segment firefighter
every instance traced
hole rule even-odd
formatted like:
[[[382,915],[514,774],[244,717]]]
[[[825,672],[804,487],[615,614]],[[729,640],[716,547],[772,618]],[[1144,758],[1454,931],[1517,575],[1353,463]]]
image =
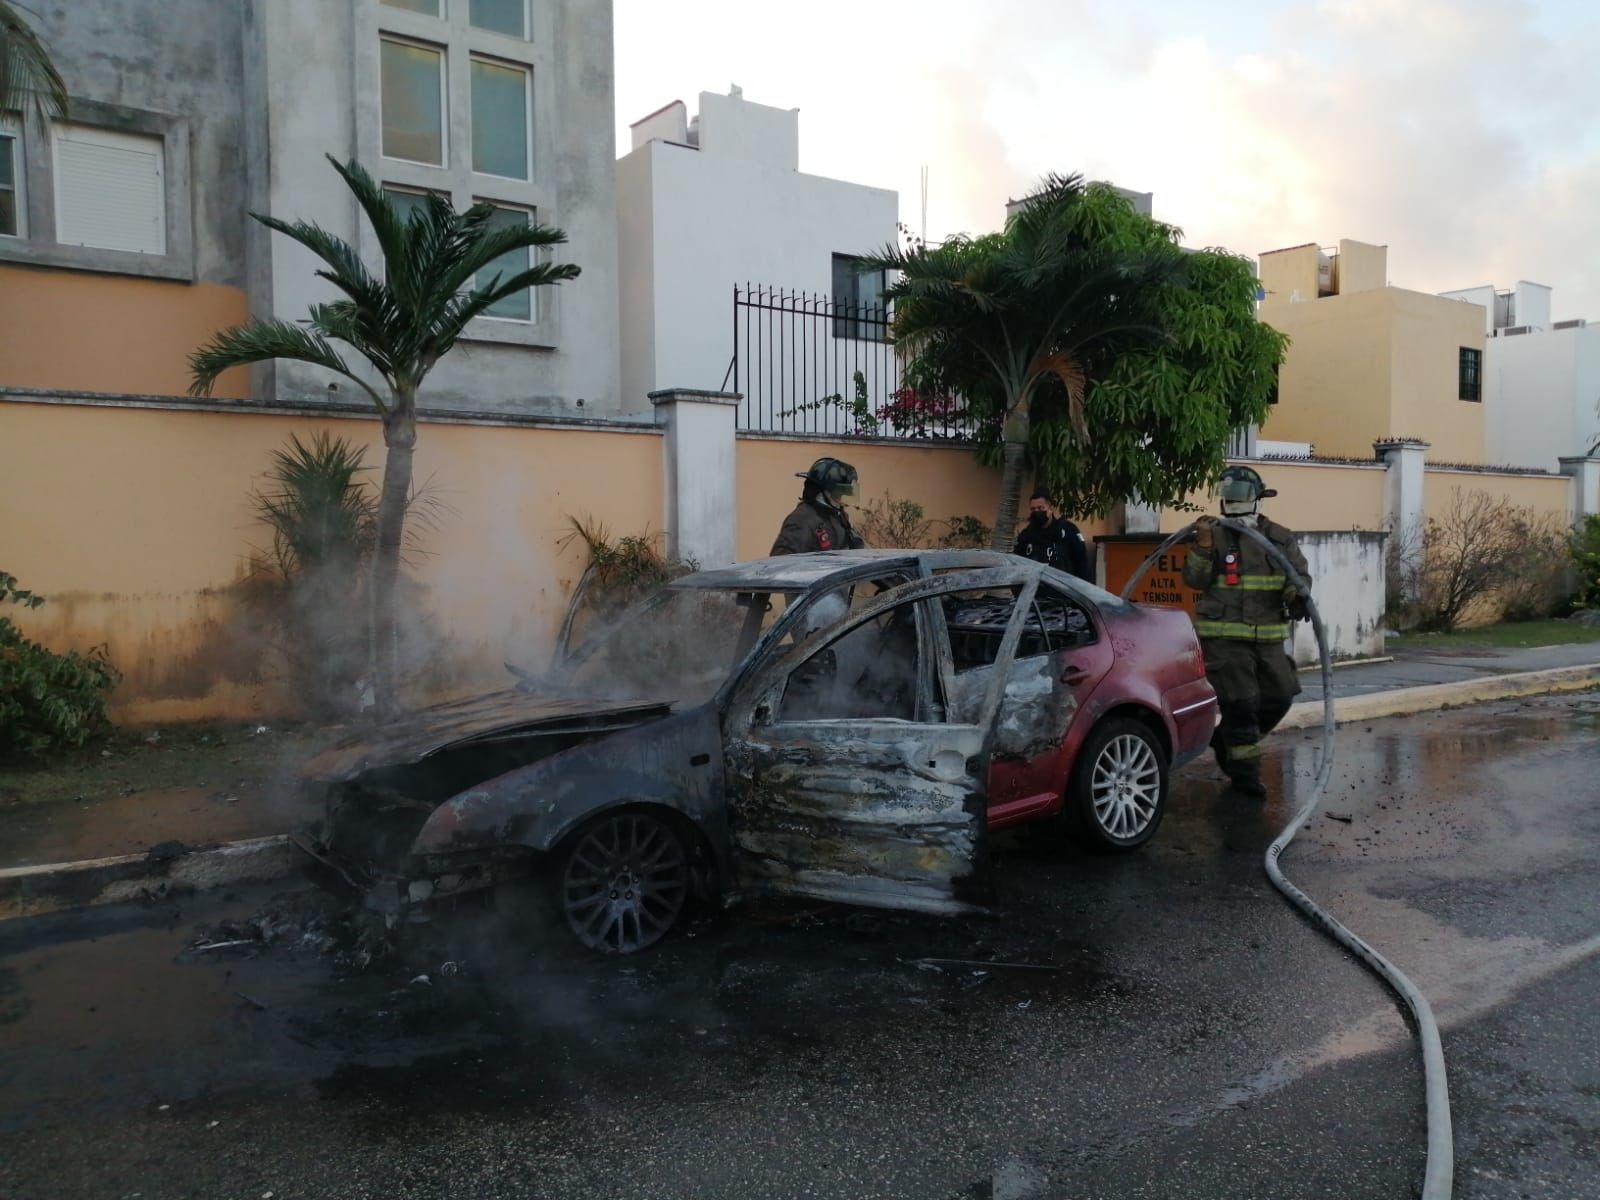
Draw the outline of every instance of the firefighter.
[[[808,470],[796,475],[804,480],[803,493],[796,507],[785,520],[770,552],[773,556],[798,553],[863,548],[863,541],[853,528],[842,501],[857,493],[857,472],[850,464],[830,457],[817,459]]]
[[[1211,743],[1219,765],[1239,793],[1257,797],[1266,795],[1260,772],[1261,741],[1283,718],[1302,686],[1284,645],[1295,619],[1308,619],[1304,599],[1288,581],[1282,569],[1255,540],[1219,525],[1215,516],[1197,519],[1183,573],[1186,583],[1203,592],[1196,608],[1195,627],[1203,649],[1207,676],[1219,696],[1220,722]],[[1253,527],[1279,549],[1309,586],[1308,565],[1291,532],[1258,512],[1259,501],[1276,495],[1252,468],[1234,465],[1223,472],[1219,486],[1223,516]]]
[[[1080,530],[1074,523],[1061,516],[1048,492],[1037,489],[1030,498],[1027,525],[1016,537],[1013,552],[1017,555],[1047,564],[1089,582],[1093,582],[1093,574],[1090,570],[1086,543]]]

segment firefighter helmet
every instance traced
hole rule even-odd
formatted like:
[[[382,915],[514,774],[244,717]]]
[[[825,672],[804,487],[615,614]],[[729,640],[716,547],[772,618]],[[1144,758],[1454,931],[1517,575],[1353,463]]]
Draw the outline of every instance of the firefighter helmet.
[[[817,459],[808,470],[797,474],[797,476],[817,485],[822,491],[837,497],[852,496],[856,494],[858,479],[856,469],[846,462],[830,457]]]
[[[1266,488],[1260,475],[1252,468],[1245,466],[1230,466],[1220,475],[1219,492],[1224,503],[1250,503],[1277,495],[1276,490]]]

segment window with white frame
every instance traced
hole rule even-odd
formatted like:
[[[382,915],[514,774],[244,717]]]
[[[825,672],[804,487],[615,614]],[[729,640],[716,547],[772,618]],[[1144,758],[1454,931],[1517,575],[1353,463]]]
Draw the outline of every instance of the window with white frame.
[[[471,90],[472,166],[475,173],[525,180],[530,177],[530,122],[531,71],[526,67],[475,57],[471,61]]]
[[[25,204],[22,188],[23,167],[21,138],[15,125],[0,117],[0,236],[20,237],[25,235]]]
[[[163,138],[64,123],[53,128],[53,142],[56,242],[63,244],[155,255],[167,253],[165,159]]]
[[[440,0],[381,0],[384,5],[437,18],[440,14]]]
[[[474,285],[480,288],[490,285],[498,274],[502,282],[529,269],[531,264],[530,249],[525,247],[503,254],[480,271]],[[485,311],[485,316],[502,320],[533,322],[536,318],[533,289],[525,288],[502,299]],[[533,221],[534,215],[530,210],[497,206],[490,220],[490,229],[527,225]]]
[[[403,220],[408,220],[415,213],[423,211],[428,193],[420,190],[386,185],[382,188],[385,195],[391,202]]]
[[[384,157],[443,167],[446,162],[446,73],[444,52],[441,48],[386,36],[381,39],[382,152]]]
[[[520,38],[526,38],[528,25],[528,0],[469,0],[469,23],[476,28]]]

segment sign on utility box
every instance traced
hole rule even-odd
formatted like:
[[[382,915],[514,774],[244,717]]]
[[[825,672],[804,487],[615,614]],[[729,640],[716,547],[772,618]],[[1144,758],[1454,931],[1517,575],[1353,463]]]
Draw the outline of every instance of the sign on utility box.
[[[1137,603],[1182,609],[1193,616],[1201,593],[1187,585],[1182,578],[1182,567],[1188,552],[1189,542],[1182,542],[1170,548],[1161,555],[1134,588],[1129,598]],[[1101,536],[1095,539],[1103,554],[1105,586],[1107,591],[1120,595],[1134,571],[1167,535],[1158,533]]]

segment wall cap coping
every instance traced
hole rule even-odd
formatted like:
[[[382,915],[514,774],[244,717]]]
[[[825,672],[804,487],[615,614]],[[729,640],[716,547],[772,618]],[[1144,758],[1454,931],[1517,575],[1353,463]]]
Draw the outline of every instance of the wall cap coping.
[[[739,440],[780,441],[803,443],[822,443],[863,446],[906,446],[924,449],[938,449],[957,450],[971,453],[977,446],[977,442],[945,439],[897,437],[827,433],[799,433],[779,431],[738,430],[736,436]]]
[[[1158,544],[1173,534],[1177,529],[1167,531],[1093,535],[1092,540],[1097,543],[1139,543]],[[1384,540],[1390,536],[1388,532],[1380,530],[1345,529],[1341,530],[1293,530],[1296,539],[1307,537],[1355,537],[1359,539]]]
[[[1425,466],[1426,473],[1448,473],[1470,475],[1498,476],[1504,478],[1541,479],[1568,481],[1568,476],[1559,472],[1553,472],[1530,468],[1512,468],[1492,466],[1481,467],[1468,464],[1436,464],[1430,463]]]
[[[1373,442],[1374,451],[1381,456],[1386,450],[1397,449],[1414,449],[1427,450],[1432,444],[1422,439],[1404,437],[1377,440]]]
[[[161,410],[378,420],[378,415],[372,405],[349,402],[201,398],[173,395],[108,393],[7,387],[0,387],[0,403],[25,403]],[[661,427],[650,421],[497,412],[484,410],[458,410],[418,407],[417,418],[422,423],[539,428],[587,429],[662,435]]]
[[[731,406],[739,405],[744,398],[743,393],[681,388],[668,388],[649,392],[648,397],[652,405],[658,406],[680,402],[704,403]]]
[[[1579,455],[1575,456],[1559,456],[1557,462],[1564,466],[1591,464],[1600,465],[1600,456],[1594,455]]]
[[[1371,460],[1333,457],[1303,456],[1258,456],[1239,458],[1229,457],[1226,461],[1231,463],[1264,465],[1271,468],[1286,467],[1309,467],[1386,471],[1386,464],[1375,458]]]

